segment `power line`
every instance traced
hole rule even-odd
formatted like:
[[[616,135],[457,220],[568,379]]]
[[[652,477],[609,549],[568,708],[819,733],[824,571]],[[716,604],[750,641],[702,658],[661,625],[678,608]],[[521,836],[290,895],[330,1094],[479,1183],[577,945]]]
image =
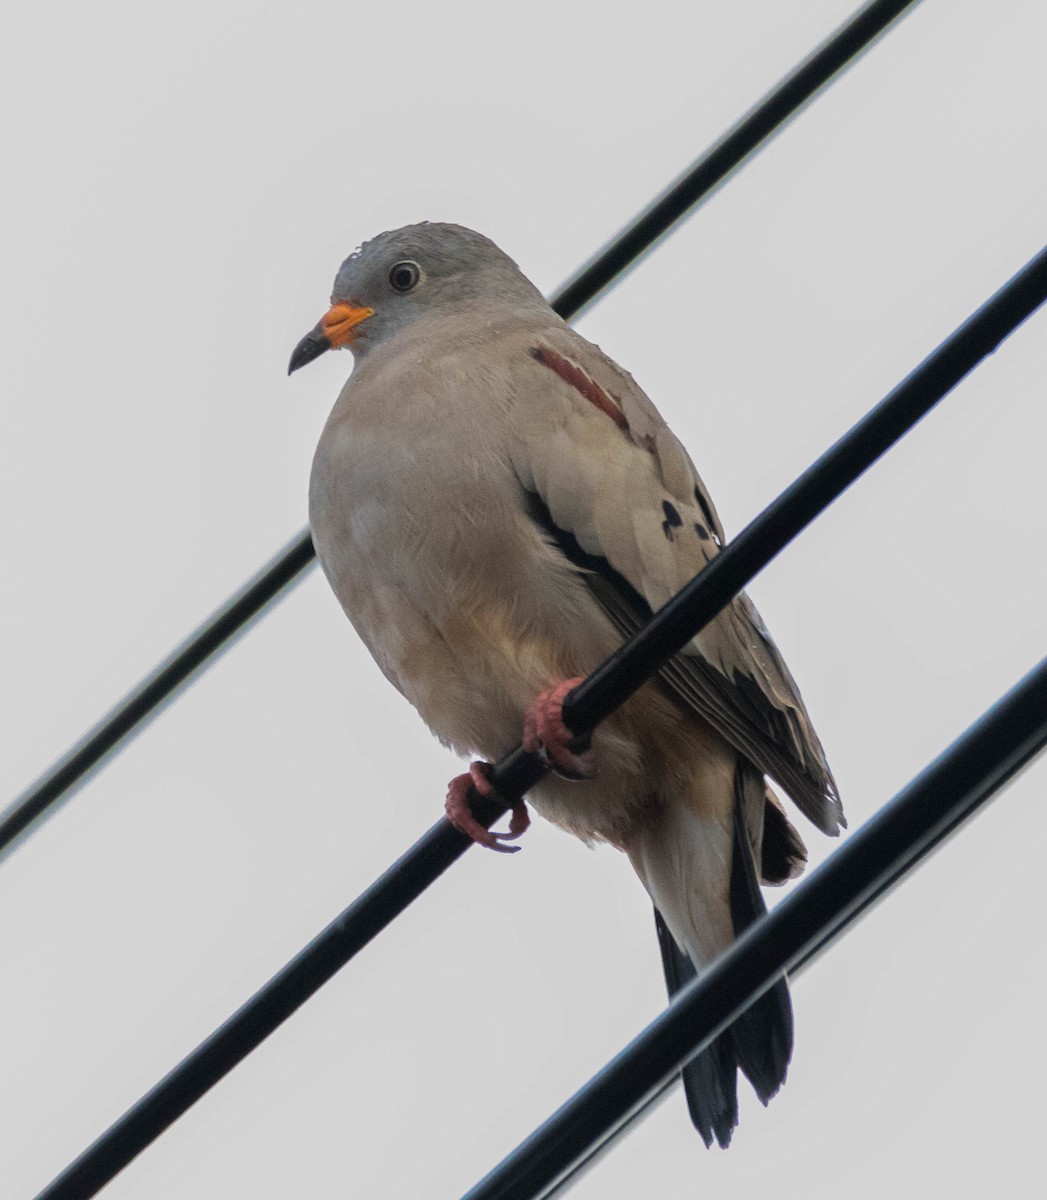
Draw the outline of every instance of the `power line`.
[[[865,5],[753,107],[660,196],[560,288],[549,303],[566,320],[574,317],[633,265],[821,90],[837,72],[856,58],[919,0],[875,0]],[[0,819],[0,857],[38,819],[114,754],[194,676],[300,579],[315,557],[309,531],[304,530],[111,710],[88,733],[11,803]]]
[[[853,911],[843,924],[818,936],[812,936],[795,962],[786,968],[790,980],[796,979],[818,960],[853,923],[917,868],[925,857],[939,848],[974,812],[974,808],[961,807],[956,809],[954,822],[942,826],[937,835],[920,846],[910,849],[905,858],[895,863],[893,870],[884,870],[868,900]],[[620,1141],[675,1091],[680,1082],[679,1074],[674,1074],[650,1090],[643,1101],[575,1157],[573,1163],[535,1195],[535,1200],[552,1200],[565,1194],[618,1145]],[[992,716],[1006,722],[1000,715],[1001,707],[1015,701],[1019,690],[1029,685],[1033,675],[1041,673],[1047,664],[1045,659],[1034,671],[1011,690],[973,725],[944,754],[951,754],[961,741],[965,741]],[[975,807],[991,799],[995,793],[1009,782],[1018,768],[988,791],[975,803]],[[1042,740],[1028,757],[1042,752],[1044,744]],[[704,1041],[695,1045],[694,1052],[699,1052],[708,1044]],[[887,806],[872,819],[877,822]]]
[[[534,1200],[551,1196],[563,1180],[576,1174],[649,1098],[654,1098],[682,1065],[704,1048],[782,975],[810,953],[833,940],[986,802],[1047,744],[1047,663],[1045,659],[943,754],[852,836],[771,912],[757,921],[698,979],[687,986],[660,1016],[462,1199],[467,1200]]]
[[[1043,250],[948,338],[927,359],[778,498],[619,651],[569,696],[564,718],[577,732],[585,731],[619,705],[673,653],[683,648],[779,551],[866,470],[892,444],[898,440],[1047,298],[1047,249]],[[468,849],[473,843],[443,818],[238,1011],[102,1135],[41,1194],[39,1200],[82,1200],[102,1187],[284,1021]],[[541,760],[517,747],[498,762],[491,779],[500,795],[509,799],[523,794],[543,776]],[[507,806],[473,797],[477,818],[489,826]]]
[[[563,317],[578,315],[605,289],[649,251],[700,202],[730,176],[757,149],[794,116],[843,68],[855,60],[916,2],[867,3],[808,56],[728,130],[713,146],[559,290],[552,304]]]
[[[282,549],[114,707],[64,755],[51,768],[14,801],[0,819],[0,856],[34,821],[66,796],[74,786],[82,783],[150,719],[156,716],[183,686],[220,651],[227,649],[281,596],[295,584],[316,560],[309,530],[304,531]]]

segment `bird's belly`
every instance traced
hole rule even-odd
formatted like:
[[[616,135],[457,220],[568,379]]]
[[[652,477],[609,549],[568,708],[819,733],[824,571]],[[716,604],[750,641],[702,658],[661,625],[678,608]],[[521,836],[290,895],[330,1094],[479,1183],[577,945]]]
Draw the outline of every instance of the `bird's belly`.
[[[559,605],[581,597],[595,607],[573,570],[541,540],[523,511],[515,478],[480,460],[462,463],[462,452],[445,476],[427,459],[424,474],[415,469],[409,451],[378,456],[357,445],[339,448],[334,463],[318,453],[310,488],[310,518],[319,557],[338,599],[385,674],[419,710],[436,734],[461,752],[498,752],[517,739],[523,707],[562,664],[565,633],[572,616]],[[471,485],[463,490],[463,474]]]
[[[310,492],[310,519],[320,561],[342,606],[383,672],[420,714],[437,737],[460,754],[495,759],[520,741],[525,710],[541,691],[568,677],[587,675],[621,640],[578,571],[543,539],[523,507],[517,482],[475,464],[467,493],[462,493],[460,461],[446,482],[427,462],[425,494],[414,489],[408,456],[383,455],[381,471],[364,452],[348,456],[342,448],[333,471],[318,452]],[[593,743],[599,778],[577,785],[550,778],[532,794],[542,815],[582,837],[622,843],[633,821],[659,789],[661,755],[656,748],[671,742],[680,714],[651,685],[596,731]]]

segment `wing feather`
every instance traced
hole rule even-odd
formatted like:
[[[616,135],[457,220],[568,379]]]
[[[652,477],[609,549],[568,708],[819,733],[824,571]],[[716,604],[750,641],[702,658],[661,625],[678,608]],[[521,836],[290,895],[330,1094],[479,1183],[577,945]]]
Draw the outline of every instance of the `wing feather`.
[[[632,378],[587,341],[565,327],[543,334],[542,345],[519,357],[528,375],[512,414],[511,458],[537,523],[582,572],[599,603],[624,636],[631,634],[718,553],[725,538],[719,517],[689,456]],[[845,824],[836,784],[794,681],[750,599],[743,594],[661,671],[661,683],[677,702],[707,722],[790,795],[799,808],[820,830],[833,835]]]

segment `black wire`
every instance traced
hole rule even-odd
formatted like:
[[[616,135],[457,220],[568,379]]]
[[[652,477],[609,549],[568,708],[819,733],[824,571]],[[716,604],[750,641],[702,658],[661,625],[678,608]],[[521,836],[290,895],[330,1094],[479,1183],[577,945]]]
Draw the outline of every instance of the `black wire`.
[[[733,592],[744,586],[777,552],[867,468],[889,444],[897,440],[1047,297],[1047,252],[1046,248],[983,306],[760,516],[625,646],[571,695],[577,699],[570,711],[588,727],[622,701],[643,682],[632,646],[647,647],[647,678],[655,672],[666,654],[679,650],[728,603]],[[473,844],[443,818],[235,1014],[102,1135],[41,1194],[39,1200],[69,1200],[90,1197],[284,1021]],[[544,772],[541,762],[518,747],[497,763],[492,779],[501,797],[519,796],[535,784]],[[489,825],[507,806],[475,799],[477,817]]]
[[[462,1199],[467,1200],[531,1200],[548,1197],[594,1163],[602,1147],[650,1100],[655,1102],[680,1066],[705,1047],[785,972],[836,937],[1003,786],[1047,744],[1047,663],[1045,659],[945,752],[768,914],[752,925],[701,977],[686,987],[660,1016]]]
[[[1047,252],[1046,248],[986,302],[879,404],[787,488],[764,512],[730,543],[731,554],[720,553],[699,576],[679,592],[659,611],[658,618],[645,626],[565,699],[563,722],[579,735],[591,730],[687,642],[696,612],[719,611],[809,523],[940,401],[980,361],[989,354],[1047,298]]]
[[[863,7],[757,104],[663,194],[560,288],[549,303],[565,320],[574,317],[660,239],[805,104],[845,65],[853,60],[918,0],[875,0]],[[115,706],[100,722],[10,804],[0,819],[0,857],[29,826],[118,749],[210,659],[228,647],[236,635],[298,580],[314,556],[309,530],[304,530],[230,601],[206,620],[180,647]]]
[[[794,116],[841,70],[871,46],[898,18],[915,5],[915,0],[866,3],[725,133],[710,149],[559,290],[552,304],[562,316],[578,314],[629,267],[649,251],[698,203],[729,177],[744,160]]]
[[[89,776],[134,733],[142,728],[147,719],[156,716],[186,682],[221,650],[228,649],[277,598],[294,585],[316,558],[309,531],[305,530],[279,552],[112,709],[59,760],[12,803],[0,819],[0,856],[32,823]]]
[[[843,925],[819,936],[813,935],[795,963],[787,969],[790,980],[797,978],[813,965],[858,918],[864,916],[872,906],[882,900],[921,863],[926,856],[940,847],[973,813],[965,809],[956,809],[951,820],[944,822],[939,834],[934,840],[914,849],[907,859],[884,871],[869,901],[854,912]],[[540,1192],[536,1194],[536,1200],[551,1200],[566,1193],[608,1155],[635,1126],[652,1115],[654,1111],[681,1083],[680,1075],[675,1074],[657,1085],[640,1104],[583,1153],[577,1156],[572,1165]],[[1004,699],[1013,697],[1014,688]],[[696,1052],[703,1047],[696,1046]]]

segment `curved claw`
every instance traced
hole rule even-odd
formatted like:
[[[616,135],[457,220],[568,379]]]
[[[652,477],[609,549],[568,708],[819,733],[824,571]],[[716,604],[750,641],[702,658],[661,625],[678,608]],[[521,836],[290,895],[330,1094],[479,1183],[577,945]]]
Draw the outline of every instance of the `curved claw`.
[[[455,777],[449,783],[444,812],[454,827],[478,844],[501,853],[517,853],[522,847],[505,845],[504,842],[517,840],[530,826],[530,818],[525,803],[521,800],[512,806],[509,830],[505,832],[495,832],[484,828],[476,819],[469,804],[469,794],[472,789],[489,798],[498,798],[490,780],[490,764],[482,761],[476,761],[471,764],[468,772]]]

